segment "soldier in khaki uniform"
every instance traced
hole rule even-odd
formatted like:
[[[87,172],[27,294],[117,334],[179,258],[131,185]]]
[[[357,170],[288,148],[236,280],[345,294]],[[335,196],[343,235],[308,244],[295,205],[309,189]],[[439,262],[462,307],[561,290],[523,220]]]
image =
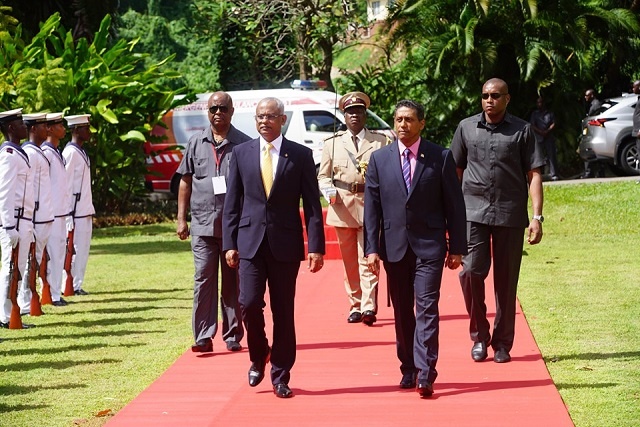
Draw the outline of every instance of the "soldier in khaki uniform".
[[[370,104],[369,96],[361,92],[352,92],[343,96],[339,102],[339,107],[345,114],[347,130],[339,132],[325,141],[318,177],[319,186],[325,198],[330,201],[326,222],[335,227],[345,269],[344,282],[350,304],[349,324],[362,322],[369,326],[376,322],[378,278],[368,270],[364,250],[363,222],[364,202],[364,178],[368,161],[372,152],[391,142],[387,136],[370,131],[365,128],[366,118],[366,110]]]

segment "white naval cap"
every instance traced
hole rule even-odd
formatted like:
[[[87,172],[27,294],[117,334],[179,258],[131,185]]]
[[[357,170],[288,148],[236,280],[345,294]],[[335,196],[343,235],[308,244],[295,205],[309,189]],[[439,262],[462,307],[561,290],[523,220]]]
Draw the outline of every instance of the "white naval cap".
[[[89,122],[90,114],[79,114],[81,115],[76,115],[66,116],[65,119],[67,121],[67,125],[70,127],[82,126],[91,124]]]
[[[9,111],[0,112],[0,123],[6,123],[14,120],[21,119],[22,119],[22,108],[18,108],[18,109],[9,110]]]
[[[60,113],[50,113],[46,114],[46,122],[49,124],[63,123],[63,113],[59,112]]]
[[[36,113],[32,114],[23,114],[22,116],[23,120],[26,124],[31,126],[40,123],[45,123],[46,121],[46,113]]]

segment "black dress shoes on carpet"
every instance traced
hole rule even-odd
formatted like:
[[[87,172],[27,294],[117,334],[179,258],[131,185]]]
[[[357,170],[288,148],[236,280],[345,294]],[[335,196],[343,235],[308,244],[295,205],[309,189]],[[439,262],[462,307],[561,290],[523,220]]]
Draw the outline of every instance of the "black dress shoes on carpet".
[[[227,350],[230,351],[234,352],[241,351],[243,348],[241,344],[235,341],[227,341],[226,344]]]
[[[291,390],[287,384],[283,383],[279,383],[274,385],[274,394],[279,398],[289,398],[293,397],[293,394]]]
[[[472,358],[475,362],[479,362],[484,360],[488,357],[487,350],[487,344],[484,342],[475,342],[471,350],[471,354]]]
[[[248,372],[248,381],[250,386],[254,387],[260,384],[264,378],[266,365],[270,359],[270,349],[268,346],[264,362],[253,362]]]
[[[196,344],[192,345],[191,350],[192,348],[192,352],[196,352],[205,353],[213,352],[213,348],[212,341],[211,339],[207,339],[205,340],[201,340],[196,342]]]
[[[420,396],[424,398],[433,396],[433,384],[425,380],[419,380],[417,386],[416,385],[416,390]]]
[[[360,323],[362,320],[362,314],[359,312],[354,312],[350,314],[347,320],[348,323]]]
[[[511,357],[509,353],[506,349],[502,348],[499,348],[499,349],[495,351],[494,358],[494,362],[497,363],[506,363],[511,361]]]
[[[363,313],[362,318],[362,322],[368,326],[372,326],[377,320],[376,316],[374,312],[370,310],[368,310]]]
[[[399,385],[401,389],[412,389],[416,387],[416,373],[405,373],[403,375]]]

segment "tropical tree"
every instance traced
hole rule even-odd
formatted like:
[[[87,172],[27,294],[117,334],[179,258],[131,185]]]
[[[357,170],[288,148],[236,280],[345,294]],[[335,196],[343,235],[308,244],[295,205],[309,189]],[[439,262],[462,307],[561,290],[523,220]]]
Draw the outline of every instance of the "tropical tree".
[[[447,145],[458,121],[480,109],[479,94],[482,83],[492,77],[500,77],[509,84],[512,97],[511,112],[526,118],[534,107],[537,96],[544,95],[556,113],[563,160],[577,160],[574,152],[581,116],[585,115],[579,100],[586,87],[593,87],[602,92],[616,94],[629,83],[630,76],[623,73],[625,61],[640,66],[637,38],[640,28],[637,15],[628,8],[620,8],[617,2],[601,0],[512,0],[500,2],[485,0],[397,0],[391,9],[388,24],[390,33],[388,51],[403,51],[401,62],[387,64],[382,61],[379,65],[417,86],[405,91],[426,104],[428,120],[427,127],[434,140]],[[368,89],[365,79],[357,79],[364,89]],[[398,93],[390,102],[394,102],[404,93]]]
[[[0,103],[5,109],[23,107],[25,112],[62,111],[68,114],[91,113],[92,126],[96,129],[92,142],[86,145],[92,164],[94,203],[99,213],[126,211],[133,197],[144,192],[145,156],[142,145],[150,136],[150,132],[166,111],[174,105],[174,92],[156,86],[155,82],[160,78],[168,78],[174,75],[162,72],[163,62],[144,67],[139,66],[146,57],[132,52],[136,41],[119,40],[111,44],[109,33],[111,18],[107,14],[90,44],[85,37],[74,41],[73,33],[60,25],[60,16],[55,14],[42,24],[40,30],[27,45],[21,40],[19,28],[15,35],[3,34],[3,43],[0,47],[0,80],[3,85],[0,95]]]

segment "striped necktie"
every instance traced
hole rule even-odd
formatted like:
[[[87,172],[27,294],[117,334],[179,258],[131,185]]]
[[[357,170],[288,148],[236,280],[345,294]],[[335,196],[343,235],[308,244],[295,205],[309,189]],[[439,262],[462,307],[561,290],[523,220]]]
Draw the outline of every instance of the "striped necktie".
[[[411,173],[410,158],[411,152],[408,148],[403,151],[402,170],[403,176],[408,193],[411,186]]]

